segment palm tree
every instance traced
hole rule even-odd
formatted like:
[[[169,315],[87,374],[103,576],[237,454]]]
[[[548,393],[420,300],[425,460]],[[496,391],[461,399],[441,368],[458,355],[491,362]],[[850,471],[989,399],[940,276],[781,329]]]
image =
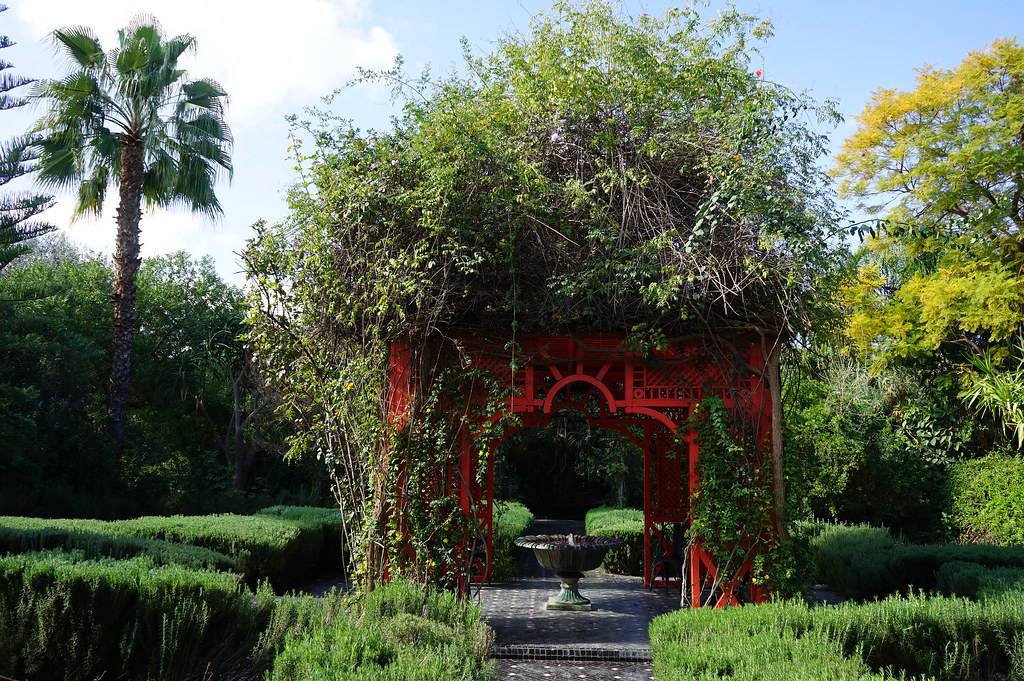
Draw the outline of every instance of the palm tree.
[[[188,81],[186,72],[178,67],[179,56],[195,48],[195,39],[187,34],[167,39],[155,19],[140,16],[118,34],[118,46],[106,53],[91,30],[82,26],[54,31],[54,45],[68,57],[72,69],[63,79],[42,81],[32,97],[48,105],[48,112],[35,127],[39,182],[55,190],[77,188],[76,215],[100,213],[110,184],[118,185],[117,227],[114,260],[112,365],[109,384],[108,431],[118,451],[123,443],[127,411],[133,335],[135,326],[136,278],[140,263],[140,225],[143,197],[149,206],[183,205],[196,212],[213,217],[223,212],[213,189],[220,171],[232,172],[230,157],[232,138],[223,116],[227,93],[214,81],[206,79]]]

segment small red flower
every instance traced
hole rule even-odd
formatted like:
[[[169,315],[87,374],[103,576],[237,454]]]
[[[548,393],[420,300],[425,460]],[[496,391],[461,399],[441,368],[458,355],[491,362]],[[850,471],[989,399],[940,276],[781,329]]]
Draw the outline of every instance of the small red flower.
[[[755,75],[760,78],[762,75],[762,70],[759,69],[755,71]]]

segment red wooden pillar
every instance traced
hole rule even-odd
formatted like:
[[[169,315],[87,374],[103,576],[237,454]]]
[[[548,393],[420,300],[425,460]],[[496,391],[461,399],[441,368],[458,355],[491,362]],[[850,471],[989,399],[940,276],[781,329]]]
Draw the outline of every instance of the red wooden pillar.
[[[692,507],[694,496],[699,486],[697,469],[699,453],[699,448],[696,433],[693,428],[688,428],[685,438],[687,444],[688,458],[689,500],[688,511],[690,522],[693,523]],[[689,562],[689,578],[691,594],[691,607],[700,607],[701,603],[701,562],[703,558],[703,550],[699,545],[693,544],[690,548]]]
[[[644,504],[644,533],[643,544],[644,554],[643,567],[644,571],[643,582],[645,586],[650,586],[652,581],[651,568],[651,538],[654,530],[652,518],[653,517],[651,480],[653,461],[651,450],[653,436],[651,424],[645,423],[643,428],[644,432],[643,439],[643,482]]]

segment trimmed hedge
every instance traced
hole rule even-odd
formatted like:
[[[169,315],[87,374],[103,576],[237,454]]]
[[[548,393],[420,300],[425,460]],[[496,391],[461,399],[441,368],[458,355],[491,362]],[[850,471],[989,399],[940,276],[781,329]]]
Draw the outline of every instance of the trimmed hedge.
[[[279,590],[296,584],[322,567],[337,569],[341,564],[341,512],[333,509],[282,506],[269,508],[256,515],[150,516],[118,521],[0,517],[0,553],[53,548],[80,548],[87,557],[148,555],[157,563],[176,563],[199,569],[210,568],[240,572],[251,587],[266,578]]]
[[[989,568],[976,563],[953,561],[941,566],[936,575],[936,588],[942,593],[949,595],[977,599],[1001,595],[1008,592],[1017,592],[1024,598],[1024,570],[1017,568],[1009,568],[1005,567]]]
[[[864,525],[852,526],[826,524],[809,541],[816,579],[831,585],[848,598],[861,599],[878,598],[912,589],[934,591],[939,587],[938,574],[946,563],[970,563],[989,568],[1006,567],[1024,569],[1024,548],[1004,547],[989,545],[925,545],[897,543],[886,529]]]
[[[85,680],[101,678],[172,681],[206,672],[231,672],[248,667],[248,653],[269,620],[274,607],[274,593],[265,588],[253,593],[243,586],[237,576],[222,572],[190,570],[179,565],[157,565],[146,555],[126,560],[109,559],[86,560],[83,553],[51,551],[0,557],[0,669],[0,674],[15,678]]]
[[[650,628],[655,677],[662,681],[720,680],[724,679],[768,681],[836,681],[922,677],[953,681],[993,678],[1017,678],[1024,665],[1024,600],[1019,593],[1009,593],[977,602],[955,598],[895,597],[865,604],[846,603],[835,607],[813,607],[796,601],[722,610],[700,609],[679,611],[654,619]]]
[[[278,599],[268,587],[250,591],[235,574],[190,570],[179,565],[157,565],[149,558],[87,560],[82,552],[51,551],[0,556],[0,675],[13,678],[89,681],[99,678],[176,681],[186,678],[261,678],[286,679],[385,679],[493,681],[495,667],[489,659],[494,633],[480,618],[480,610],[449,592],[424,591],[414,584],[397,582],[355,599],[336,590],[323,599],[289,595]]]
[[[642,509],[625,508],[599,507],[587,511],[585,518],[585,531],[586,535],[612,537],[624,540],[623,546],[609,551],[602,563],[602,568],[611,573],[642,576],[644,567],[643,556],[644,515]]]
[[[1024,457],[992,454],[981,458],[959,462],[952,466],[949,482],[951,507],[949,517],[953,530],[961,541],[994,543],[1004,545],[1024,545]]]
[[[505,581],[515,578],[517,570],[517,564],[514,540],[523,535],[536,516],[525,505],[517,501],[502,501],[494,502],[492,533],[492,580],[497,581]]]
[[[287,519],[300,524],[305,527],[318,529],[323,534],[323,543],[319,563],[319,569],[330,572],[338,572],[344,567],[343,550],[343,517],[340,509],[333,508],[278,505],[262,509],[257,514]],[[351,528],[352,519],[348,520]]]
[[[235,571],[236,563],[231,557],[209,549],[154,539],[114,535],[110,524],[103,521],[93,520],[69,520],[20,517],[0,517],[0,554],[33,552],[51,549],[78,550],[87,559],[106,557],[123,558],[146,556],[159,565],[176,564],[195,569],[211,569],[225,571]]]
[[[396,581],[348,603],[335,593],[328,597],[319,616],[314,616],[288,634],[281,652],[277,655],[269,678],[273,681],[492,681],[496,675],[495,665],[489,658],[494,639],[493,631],[481,621],[479,608],[450,592],[424,591],[417,585]]]
[[[292,585],[314,572],[319,564],[324,538],[321,528],[278,517],[263,515],[248,516],[229,514],[200,516],[151,516],[112,522],[115,533],[163,540],[207,548],[231,556],[251,587],[265,577],[279,590]]]

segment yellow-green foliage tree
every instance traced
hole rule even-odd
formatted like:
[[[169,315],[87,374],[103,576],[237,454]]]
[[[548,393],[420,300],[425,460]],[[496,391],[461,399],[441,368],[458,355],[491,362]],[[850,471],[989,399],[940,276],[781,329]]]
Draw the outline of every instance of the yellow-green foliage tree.
[[[1005,356],[1024,324],[1024,241],[1020,235],[1024,219],[1024,49],[1013,40],[998,40],[983,51],[970,53],[959,66],[950,70],[923,67],[912,91],[878,90],[858,120],[858,130],[846,141],[836,167],[841,193],[857,200],[861,209],[881,220],[862,252],[858,276],[844,292],[852,312],[847,330],[855,346],[870,355],[879,367],[896,361],[925,359],[938,349],[973,355],[993,346]]]

